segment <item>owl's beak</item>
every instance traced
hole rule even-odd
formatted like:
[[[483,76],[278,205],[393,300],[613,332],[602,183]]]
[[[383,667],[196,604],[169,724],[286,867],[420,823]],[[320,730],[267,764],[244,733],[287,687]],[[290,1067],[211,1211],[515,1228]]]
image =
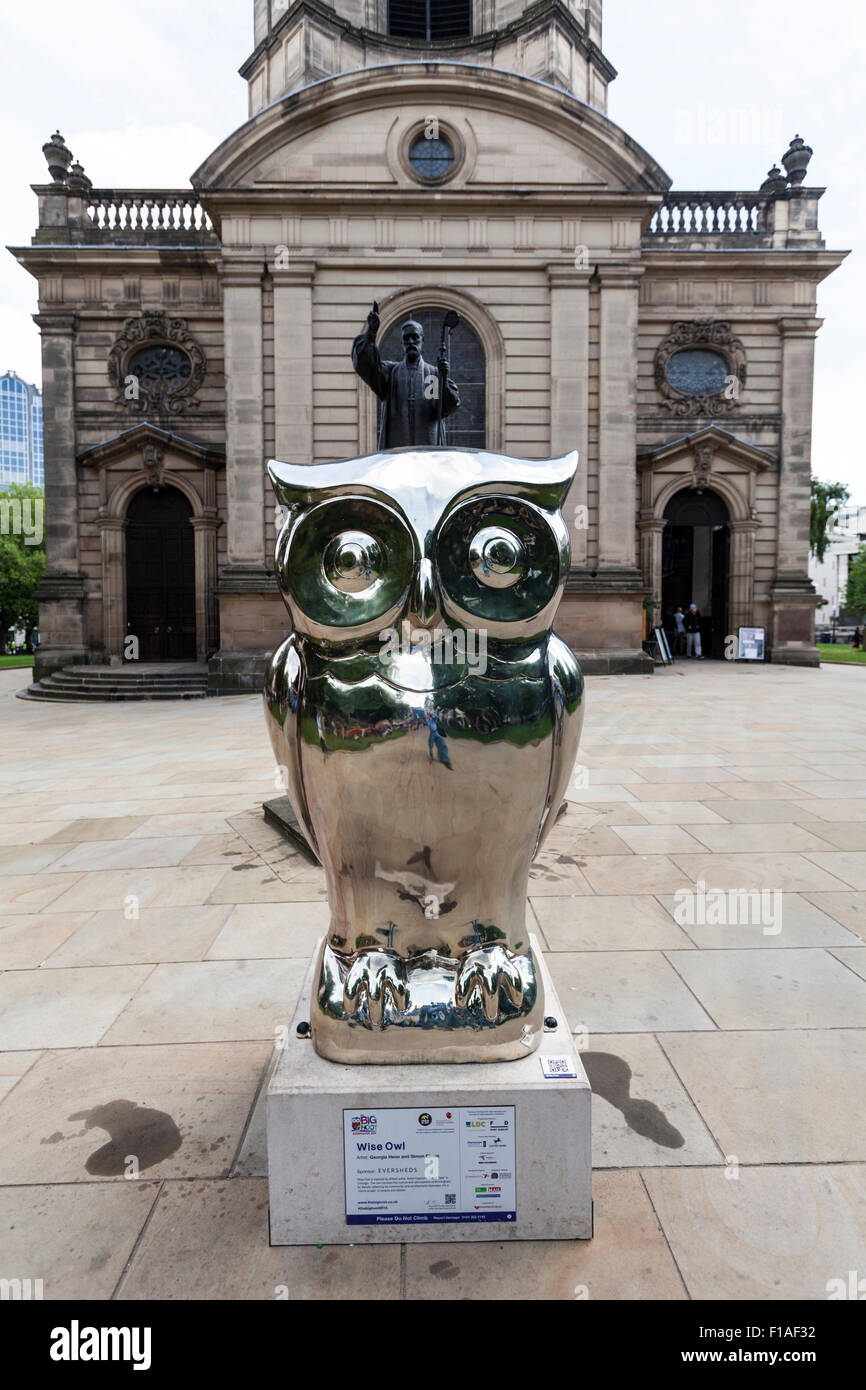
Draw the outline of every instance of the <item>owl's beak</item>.
[[[411,604],[412,613],[425,625],[429,624],[436,614],[438,605],[431,559],[421,558],[412,591]]]

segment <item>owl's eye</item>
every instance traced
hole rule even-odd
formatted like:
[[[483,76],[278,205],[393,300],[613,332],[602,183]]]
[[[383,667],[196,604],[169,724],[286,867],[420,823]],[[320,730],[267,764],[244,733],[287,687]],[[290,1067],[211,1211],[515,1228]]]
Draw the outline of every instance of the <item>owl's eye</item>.
[[[364,531],[345,531],[334,536],[326,548],[323,560],[324,571],[327,579],[338,591],[345,593],[359,593],[371,588],[382,575],[384,568],[384,555],[381,547],[375,539]]]
[[[415,570],[412,534],[398,514],[378,499],[347,495],[325,499],[300,517],[278,559],[282,583],[295,609],[311,626],[346,631],[370,627],[380,621],[386,627],[404,602]]]
[[[520,625],[530,624],[553,600],[568,564],[566,528],[557,528],[556,519],[524,498],[491,494],[460,504],[445,518],[437,536],[438,585],[447,611],[450,604],[480,623],[507,625],[516,636]]]
[[[489,526],[479,530],[469,544],[469,562],[473,573],[480,582],[491,588],[500,589],[510,588],[526,575],[527,559],[523,542],[511,531],[501,526]]]

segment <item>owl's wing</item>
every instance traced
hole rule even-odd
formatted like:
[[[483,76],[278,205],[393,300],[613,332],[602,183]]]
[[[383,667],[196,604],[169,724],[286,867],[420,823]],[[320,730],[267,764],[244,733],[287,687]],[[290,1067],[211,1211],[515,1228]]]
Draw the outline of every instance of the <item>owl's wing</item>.
[[[570,648],[555,634],[551,632],[548,642],[547,660],[554,723],[550,778],[547,797],[536,847],[536,855],[552,828],[565,795],[577,753],[583,721],[583,706],[582,701],[584,682],[580,668]]]
[[[300,757],[300,719],[305,669],[296,634],[292,633],[274,653],[267,669],[263,691],[267,724],[272,746],[278,766],[285,768],[287,794],[300,826],[314,852],[320,858],[315,833],[310,819],[301,772]]]

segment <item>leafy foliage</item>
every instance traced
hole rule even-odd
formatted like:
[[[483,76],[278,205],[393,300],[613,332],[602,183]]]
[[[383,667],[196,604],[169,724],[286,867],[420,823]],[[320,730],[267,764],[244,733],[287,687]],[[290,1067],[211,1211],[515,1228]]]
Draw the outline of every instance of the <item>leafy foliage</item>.
[[[861,545],[857,553],[850,561],[845,600],[845,612],[856,619],[866,618],[866,545]]]
[[[829,532],[842,505],[848,500],[849,494],[844,484],[838,482],[830,483],[822,482],[813,476],[811,482],[810,549],[819,562],[823,560],[829,541]]]
[[[38,624],[38,605],[33,593],[45,570],[45,547],[43,519],[44,494],[42,489],[32,484],[12,484],[0,493],[0,513],[2,517],[2,531],[0,535],[0,644],[4,643],[8,629],[21,625],[29,631]]]

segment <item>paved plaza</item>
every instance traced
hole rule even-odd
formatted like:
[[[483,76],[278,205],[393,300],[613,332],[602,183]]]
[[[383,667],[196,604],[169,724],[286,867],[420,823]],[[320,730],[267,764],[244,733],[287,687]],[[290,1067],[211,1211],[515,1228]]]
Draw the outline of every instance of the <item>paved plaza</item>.
[[[269,1248],[262,1092],[276,1036],[289,1022],[313,946],[328,920],[322,871],[309,865],[262,819],[261,802],[279,794],[258,696],[169,703],[29,704],[14,697],[31,673],[0,671],[0,1271],[0,1278],[42,1279],[45,1298],[375,1299],[827,1299],[829,1282],[866,1271],[866,672],[837,666],[814,670],[682,662],[651,676],[589,679],[583,741],[566,811],[532,872],[530,912],[593,1085],[595,1238],[590,1242]]]

